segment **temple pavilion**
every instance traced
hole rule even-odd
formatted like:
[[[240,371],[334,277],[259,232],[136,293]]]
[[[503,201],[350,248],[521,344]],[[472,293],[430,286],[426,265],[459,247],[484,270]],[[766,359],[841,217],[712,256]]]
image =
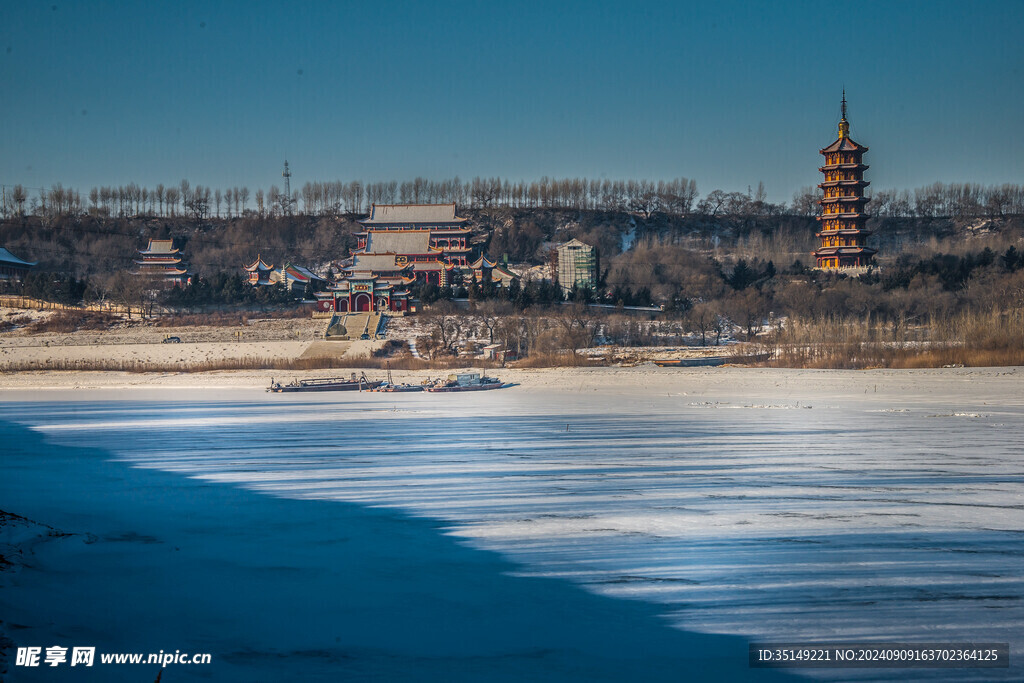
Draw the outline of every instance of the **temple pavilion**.
[[[340,280],[326,291],[318,293],[319,309],[340,312],[383,311],[408,311],[409,292],[408,287],[414,283],[428,283],[440,286],[449,285],[452,270],[468,266],[470,228],[466,227],[467,219],[456,216],[456,204],[437,205],[408,204],[402,205],[372,205],[369,217],[359,221],[364,230],[356,234],[357,246],[349,262],[343,265]]]
[[[248,272],[248,283],[254,286],[270,286],[276,283],[271,278],[274,268],[273,264],[268,264],[262,258],[259,253],[256,260],[251,264],[242,267]]]
[[[326,284],[326,280],[313,272],[308,268],[290,263],[286,263],[276,270],[273,265],[262,259],[262,255],[258,254],[256,259],[252,264],[242,266],[247,273],[248,283],[253,286],[271,286],[281,283],[293,293],[301,295],[305,292],[307,285],[312,284],[314,288],[321,287]]]
[[[137,266],[136,275],[148,276],[162,281],[165,287],[183,286],[188,283],[190,279],[188,270],[184,264],[180,250],[174,247],[172,239],[150,239],[147,248],[139,250],[139,258],[134,261]]]
[[[480,284],[491,282],[500,287],[508,287],[518,276],[509,270],[503,265],[493,261],[488,260],[482,253],[479,258],[468,265],[474,281]]]
[[[842,102],[842,117],[838,127],[839,139],[819,152],[825,157],[825,164],[819,169],[824,175],[824,181],[817,186],[823,190],[823,197],[819,203],[822,207],[822,215],[818,218],[821,230],[815,234],[822,243],[813,253],[818,269],[832,269],[869,266],[876,250],[865,245],[866,238],[872,233],[864,227],[868,217],[864,212],[866,203],[871,200],[864,197],[864,189],[869,183],[863,179],[863,172],[869,167],[862,163],[863,154],[868,151],[868,147],[856,143],[849,135],[849,124],[846,118],[847,107],[844,91]]]
[[[396,254],[398,265],[410,264],[416,281],[443,286],[444,273],[454,266],[466,266],[470,249],[468,243],[470,230],[466,225],[467,219],[456,216],[456,203],[436,205],[372,205],[369,217],[358,222],[366,229],[356,235],[358,245],[355,254],[371,255]]]

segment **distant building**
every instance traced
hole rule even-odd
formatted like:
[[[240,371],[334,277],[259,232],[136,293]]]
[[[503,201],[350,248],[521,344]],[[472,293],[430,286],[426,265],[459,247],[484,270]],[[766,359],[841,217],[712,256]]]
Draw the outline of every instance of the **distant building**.
[[[22,280],[27,273],[36,265],[36,262],[29,262],[17,257],[5,248],[0,247],[0,282],[12,282]]]
[[[596,253],[593,247],[574,238],[568,242],[558,245],[556,249],[556,262],[554,270],[558,282],[564,293],[568,293],[575,287],[592,289],[596,287],[597,280]]]
[[[819,169],[824,175],[824,181],[817,186],[823,190],[823,197],[820,202],[823,212],[819,218],[821,230],[815,234],[821,241],[820,247],[813,252],[817,267],[823,269],[833,269],[869,266],[876,251],[865,245],[866,238],[872,234],[865,226],[868,216],[863,212],[869,199],[864,197],[864,189],[869,183],[863,179],[863,172],[869,167],[862,163],[862,157],[868,148],[853,141],[849,136],[849,124],[846,118],[845,91],[842,102],[842,116],[839,126],[839,137],[835,142],[820,151],[825,158],[825,165]]]
[[[457,217],[455,203],[438,205],[372,205],[369,217],[360,221],[365,230],[357,234],[357,247],[348,263],[342,265],[340,280],[324,292],[318,292],[319,310],[342,312],[381,311],[409,311],[409,286],[416,283],[444,286],[450,283],[451,274],[456,267],[468,267],[467,259],[470,249],[468,242],[470,231],[466,226],[467,219]]]
[[[174,247],[172,238],[160,240],[150,239],[146,249],[139,250],[139,258],[133,262],[138,266],[135,275],[152,277],[161,281],[165,287],[183,286],[189,283],[190,275],[184,263],[180,250]]]

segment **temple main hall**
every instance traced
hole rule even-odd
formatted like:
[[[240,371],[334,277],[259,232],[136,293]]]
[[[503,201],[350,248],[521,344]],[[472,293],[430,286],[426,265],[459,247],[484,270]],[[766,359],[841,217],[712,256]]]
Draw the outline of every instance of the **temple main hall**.
[[[372,205],[369,217],[359,221],[365,230],[356,234],[358,245],[349,262],[343,266],[340,279],[324,292],[318,293],[318,310],[336,312],[405,311],[409,309],[409,286],[416,283],[444,286],[449,283],[449,274],[456,268],[468,268],[470,228],[466,227],[467,219],[457,216],[455,203],[439,205]]]
[[[865,213],[865,206],[869,199],[864,197],[864,189],[869,183],[863,179],[863,173],[869,167],[862,163],[863,154],[868,151],[868,147],[856,143],[849,135],[849,124],[846,117],[847,105],[844,92],[842,102],[842,117],[838,127],[839,137],[834,143],[819,151],[825,158],[825,164],[819,169],[824,175],[824,181],[817,186],[822,189],[820,228],[816,235],[820,240],[820,247],[813,252],[817,267],[825,270],[869,266],[876,250],[865,245],[866,238],[872,233],[864,226],[868,217]]]

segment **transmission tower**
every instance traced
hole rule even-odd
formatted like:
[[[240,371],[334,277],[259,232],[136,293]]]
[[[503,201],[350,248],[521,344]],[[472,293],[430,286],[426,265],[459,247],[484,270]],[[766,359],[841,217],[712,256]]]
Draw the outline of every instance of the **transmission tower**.
[[[284,170],[283,174],[284,180],[284,197],[282,201],[282,206],[285,214],[290,216],[292,213],[292,207],[295,202],[292,196],[290,186],[290,180],[291,174],[287,160],[284,161]]]

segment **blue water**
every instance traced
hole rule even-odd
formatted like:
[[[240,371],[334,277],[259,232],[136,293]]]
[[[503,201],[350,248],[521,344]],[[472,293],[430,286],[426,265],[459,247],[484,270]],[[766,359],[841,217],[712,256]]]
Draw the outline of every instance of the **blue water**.
[[[712,680],[757,678],[746,666],[746,641],[725,634],[767,640],[1001,641],[1024,646],[1024,475],[1019,458],[1024,408],[952,397],[833,396],[822,400],[699,401],[687,396],[582,396],[508,391],[446,401],[426,396],[301,397],[170,392],[161,400],[5,404],[5,416],[15,421],[21,457],[5,456],[0,508],[103,541],[86,543],[77,536],[40,547],[46,567],[15,591],[25,635],[40,634],[40,619],[24,607],[36,596],[52,610],[53,577],[73,566],[91,567],[98,597],[85,613],[111,615],[93,637],[117,637],[123,651],[177,647],[177,639],[219,655],[217,680],[240,678],[269,666],[278,681],[294,666],[306,676],[395,679],[673,679],[701,668]],[[1020,664],[1010,671],[899,671],[900,679],[1020,680]],[[819,678],[890,680],[894,671],[804,671]],[[111,600],[125,585],[142,598],[110,608]],[[62,629],[82,608],[65,608],[49,621]]]
[[[392,681],[657,680],[748,678],[744,639],[687,633],[668,627],[653,606],[592,596],[566,581],[511,576],[518,568],[491,552],[471,549],[442,534],[435,522],[349,503],[285,499],[112,461],[110,452],[90,445],[101,441],[136,447],[140,443],[123,435],[110,438],[78,437],[58,445],[21,426],[0,421],[0,443],[4,443],[0,507],[72,535],[39,542],[17,571],[0,573],[0,630],[9,639],[7,673],[0,680],[151,681],[158,674],[156,665],[32,668],[14,667],[13,646],[96,646],[98,652],[211,652],[212,665],[169,666],[162,681],[213,680],[223,681],[354,680]],[[39,403],[20,413],[35,420],[104,419],[114,415],[153,418],[184,406],[113,404],[95,408]],[[174,442],[201,443],[211,454],[219,445],[213,433],[176,432],[164,436]],[[754,680],[785,680],[769,672],[755,672]],[[233,436],[218,447],[229,451]]]

